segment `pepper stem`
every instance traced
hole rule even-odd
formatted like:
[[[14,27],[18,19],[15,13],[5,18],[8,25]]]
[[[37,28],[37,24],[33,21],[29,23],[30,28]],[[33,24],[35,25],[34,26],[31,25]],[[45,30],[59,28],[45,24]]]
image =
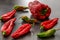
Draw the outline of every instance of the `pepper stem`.
[[[44,29],[44,27],[42,26],[40,26],[40,29]]]
[[[3,17],[0,17],[0,21],[2,18]]]
[[[45,27],[41,26],[40,27],[41,32],[43,32],[44,28]]]
[[[24,9],[30,9],[28,7],[24,7]]]
[[[5,30],[4,32],[1,33],[5,36],[6,34]]]
[[[44,9],[42,9],[41,13],[42,11],[42,15],[45,15],[48,10],[48,8]]]

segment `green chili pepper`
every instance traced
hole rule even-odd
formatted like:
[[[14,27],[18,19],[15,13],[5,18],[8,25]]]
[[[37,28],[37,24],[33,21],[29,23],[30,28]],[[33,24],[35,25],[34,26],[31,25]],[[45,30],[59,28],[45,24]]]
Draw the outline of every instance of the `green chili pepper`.
[[[22,16],[21,19],[24,21],[29,22],[30,19],[26,16]]]
[[[26,16],[22,16],[21,19],[26,22],[29,23],[36,23],[38,21],[35,19],[30,19],[30,18]]]
[[[18,6],[16,5],[12,8],[18,11],[22,11],[26,9],[28,9],[28,7],[22,6]]]
[[[37,34],[37,36],[41,38],[48,37],[49,37],[55,34],[56,30],[57,29],[50,29],[50,30],[43,32]]]

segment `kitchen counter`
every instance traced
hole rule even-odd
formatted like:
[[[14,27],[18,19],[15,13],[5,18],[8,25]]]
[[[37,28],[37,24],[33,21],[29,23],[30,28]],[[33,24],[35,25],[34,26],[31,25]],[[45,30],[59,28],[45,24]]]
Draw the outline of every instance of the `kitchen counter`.
[[[3,37],[1,33],[0,31],[0,40],[60,40],[60,31],[57,31],[53,37],[47,38],[42,38],[44,39],[39,38],[35,35],[38,35],[36,34],[40,32],[39,25],[40,24],[35,24],[35,26],[31,28],[30,32],[27,34],[23,36],[18,38],[19,39],[15,39],[11,38],[10,34],[8,37]],[[0,0],[0,16],[5,13],[12,10],[14,5],[17,5],[28,6],[28,4],[30,1],[34,1],[32,0]],[[60,6],[59,3],[60,5],[60,0],[38,0],[41,2],[46,4],[50,6],[52,11],[50,16],[49,19],[55,18],[56,16],[56,18],[60,18]],[[13,29],[12,33],[21,25],[24,23],[24,22],[19,19],[19,17],[22,17],[20,16],[25,15],[31,18],[31,14],[29,10],[28,9],[24,12],[17,12],[15,15],[15,16],[17,19],[15,23],[14,29]],[[60,19],[59,19],[58,24],[53,28],[60,28]],[[0,21],[0,30],[1,28],[1,27],[3,24],[4,23]]]

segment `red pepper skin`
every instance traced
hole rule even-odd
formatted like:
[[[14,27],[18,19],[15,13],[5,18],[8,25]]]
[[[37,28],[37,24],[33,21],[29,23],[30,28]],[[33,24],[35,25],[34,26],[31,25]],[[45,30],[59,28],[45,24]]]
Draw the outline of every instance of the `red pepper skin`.
[[[7,21],[13,17],[15,15],[16,11],[15,9],[11,11],[6,13],[7,14],[3,14],[0,18],[0,21],[2,18],[3,21]]]
[[[58,21],[58,18],[54,18],[54,19],[42,22],[40,25],[42,26],[44,30],[48,30],[54,27],[54,24],[55,26]]]
[[[21,26],[12,34],[11,35],[12,38],[17,38],[26,34],[30,31],[31,27],[31,25],[29,24],[24,24]]]
[[[29,2],[28,6],[30,10],[33,17],[40,20],[40,19],[43,20],[49,17],[51,13],[51,8],[49,6],[39,2],[40,1],[32,1],[34,2]]]
[[[14,27],[14,23],[16,19],[17,18],[13,18],[11,19],[4,24],[2,26],[1,31],[4,36],[8,36],[10,34]]]

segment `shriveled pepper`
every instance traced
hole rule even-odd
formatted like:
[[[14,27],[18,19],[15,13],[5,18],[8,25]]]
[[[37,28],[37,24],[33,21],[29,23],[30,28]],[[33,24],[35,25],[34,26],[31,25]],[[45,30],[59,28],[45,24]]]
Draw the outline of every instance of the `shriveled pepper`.
[[[58,18],[53,18],[55,19],[45,21],[40,24],[40,29],[48,30],[52,28],[57,24],[58,20]]]
[[[16,19],[17,18],[13,18],[11,19],[5,23],[3,24],[1,29],[2,35],[7,36],[10,34],[14,27],[14,23]]]
[[[38,33],[37,36],[40,38],[47,38],[53,36],[56,32],[58,30],[60,30],[60,29],[50,29],[50,30],[43,32]]]
[[[28,9],[28,7],[22,6],[15,5],[13,8],[17,11],[25,11],[23,10]]]
[[[31,25],[29,24],[24,24],[21,26],[12,34],[11,35],[12,38],[17,38],[26,34],[30,31],[31,27]]]
[[[32,2],[29,2],[28,6],[33,17],[40,20],[43,20],[49,17],[51,13],[51,8],[47,5],[40,2],[36,0]]]
[[[7,21],[12,18],[13,18],[14,14],[15,16],[16,10],[11,10],[13,11],[7,12],[7,13],[2,15],[1,17],[0,15],[0,20]]]
[[[21,19],[26,22],[29,23],[37,23],[37,19],[30,19],[29,17],[25,16],[21,16]]]

